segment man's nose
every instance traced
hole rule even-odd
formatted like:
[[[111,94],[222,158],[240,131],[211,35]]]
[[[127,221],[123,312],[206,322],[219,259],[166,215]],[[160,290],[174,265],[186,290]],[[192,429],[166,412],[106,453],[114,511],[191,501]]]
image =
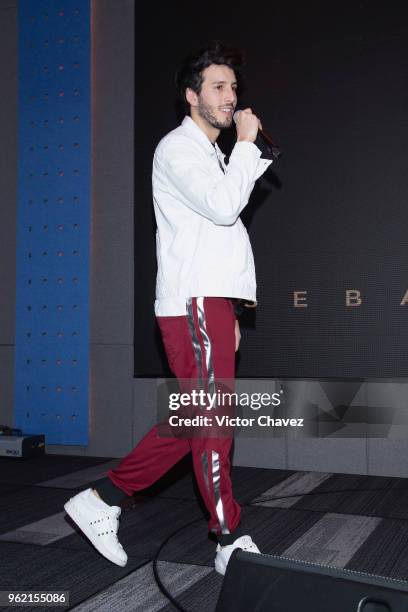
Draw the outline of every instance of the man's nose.
[[[231,89],[226,91],[225,99],[225,103],[232,104],[236,102],[236,95],[235,91],[231,88]]]

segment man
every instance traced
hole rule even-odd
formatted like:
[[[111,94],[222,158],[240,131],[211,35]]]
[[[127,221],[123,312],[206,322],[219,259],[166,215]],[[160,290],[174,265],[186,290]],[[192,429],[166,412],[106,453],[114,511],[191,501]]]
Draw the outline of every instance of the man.
[[[218,379],[234,379],[235,355],[240,339],[239,325],[234,312],[233,299],[249,303],[256,301],[256,285],[253,257],[248,235],[238,215],[247,204],[255,183],[272,161],[260,159],[261,153],[254,143],[260,126],[258,118],[248,108],[239,113],[236,121],[237,139],[227,166],[216,142],[221,130],[231,127],[237,100],[237,79],[242,60],[241,54],[218,43],[214,43],[186,59],[177,76],[178,90],[189,111],[181,125],[162,139],[156,149],[153,164],[153,194],[157,228],[157,278],[155,311],[170,367],[179,380],[195,380],[209,387]],[[87,489],[67,502],[64,508],[101,554],[118,565],[125,566],[128,558],[117,538],[120,503],[128,496],[151,485],[191,450],[196,479],[209,515],[209,529],[218,539],[214,569],[224,575],[232,551],[237,548],[260,553],[258,548],[240,525],[240,508],[233,496],[230,475],[231,437],[160,437],[156,425],[95,490]]]

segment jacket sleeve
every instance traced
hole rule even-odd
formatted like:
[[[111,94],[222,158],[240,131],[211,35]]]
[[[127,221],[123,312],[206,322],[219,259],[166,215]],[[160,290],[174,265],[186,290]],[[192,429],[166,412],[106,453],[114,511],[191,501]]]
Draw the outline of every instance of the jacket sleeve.
[[[170,182],[177,195],[178,200],[197,213],[207,218],[217,225],[233,225],[248,201],[256,180],[264,172],[271,162],[270,160],[260,159],[261,152],[252,142],[239,142],[235,144],[225,174],[214,172],[203,157],[202,149],[188,138],[180,137],[166,143],[156,152],[154,162],[157,174]]]

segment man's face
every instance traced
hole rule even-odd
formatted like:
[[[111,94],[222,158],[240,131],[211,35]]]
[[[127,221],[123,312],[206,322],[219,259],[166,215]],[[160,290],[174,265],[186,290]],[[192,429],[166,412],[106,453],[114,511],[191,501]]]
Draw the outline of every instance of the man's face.
[[[197,104],[196,108],[200,116],[205,120],[213,127],[219,129],[229,128],[233,120],[233,113],[237,103],[237,97],[236,92],[237,84],[235,74],[233,70],[227,66],[212,64],[203,71],[203,81],[200,93],[196,95]]]

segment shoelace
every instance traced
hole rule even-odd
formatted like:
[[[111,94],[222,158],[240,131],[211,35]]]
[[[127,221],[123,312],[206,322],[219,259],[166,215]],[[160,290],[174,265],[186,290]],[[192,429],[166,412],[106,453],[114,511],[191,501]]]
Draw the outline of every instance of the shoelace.
[[[110,533],[112,537],[114,537],[118,545],[123,548],[119,541],[117,537],[117,533],[119,525],[119,517],[121,513],[121,508],[116,508],[118,509],[113,509],[108,512],[104,512],[105,516],[107,517],[107,521],[108,533]],[[113,536],[112,532],[113,530]]]
[[[255,546],[251,538],[249,537],[244,537],[241,542],[242,548],[244,550],[250,550],[254,548]]]

